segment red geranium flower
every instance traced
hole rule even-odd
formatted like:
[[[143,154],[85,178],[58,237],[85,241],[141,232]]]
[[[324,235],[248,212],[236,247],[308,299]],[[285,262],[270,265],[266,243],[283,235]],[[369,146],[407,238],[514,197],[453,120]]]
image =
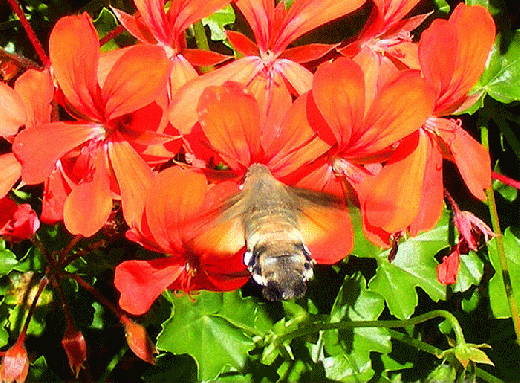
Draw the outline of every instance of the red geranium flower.
[[[154,251],[166,253],[167,257],[143,261],[137,260],[125,261],[116,267],[115,278],[115,285],[121,294],[119,304],[127,312],[138,315],[146,312],[154,301],[165,289],[180,290],[188,293],[193,290],[229,291],[239,288],[250,278],[242,259],[242,253],[206,252],[195,249],[192,244],[193,239],[201,234],[202,226],[197,219],[204,216],[204,212],[210,211],[213,205],[232,192],[227,184],[210,186],[203,174],[173,166],[156,176],[145,202],[145,210],[140,228],[134,228],[126,235],[131,239]]]
[[[36,213],[29,204],[25,204],[17,205],[16,202],[6,197],[0,198],[0,236],[4,236],[14,241],[18,241],[31,238],[40,226],[40,222]]]
[[[435,20],[429,28],[423,32],[419,44],[419,58],[424,77],[429,82],[436,100],[432,113],[420,129],[402,141],[397,151],[379,174],[365,200],[368,221],[373,225],[380,227],[389,232],[402,230],[408,227],[412,235],[433,228],[441,215],[443,201],[442,158],[454,161],[471,193],[481,200],[485,199],[484,189],[491,185],[491,171],[489,153],[462,128],[459,120],[451,120],[441,117],[459,111],[476,99],[467,93],[477,81],[484,69],[486,60],[495,39],[495,29],[492,17],[485,8],[478,6],[467,6],[461,3],[455,9],[449,20]],[[380,214],[381,206],[385,206],[385,214]],[[410,213],[403,216],[403,208]]]
[[[196,103],[193,103],[207,86],[218,86],[229,80],[235,81],[248,86],[249,90],[255,95],[261,108],[268,117],[269,124],[264,125],[264,129],[275,130],[277,124],[281,123],[285,113],[291,104],[291,93],[298,95],[310,90],[313,74],[298,63],[317,59],[330,50],[333,46],[321,44],[313,44],[287,50],[289,44],[303,34],[321,25],[355,10],[363,4],[364,0],[343,1],[331,0],[316,1],[312,0],[295,0],[287,10],[285,1],[281,1],[275,6],[273,0],[237,0],[236,4],[250,25],[256,40],[256,44],[238,32],[228,32],[228,38],[235,47],[244,57],[217,70],[205,74],[185,85],[173,99],[170,111],[170,122],[183,134],[188,134],[197,120],[195,111]]]
[[[112,208],[112,191],[121,195],[124,214],[128,222],[138,221],[142,210],[142,201],[136,198],[137,191],[146,188],[152,177],[152,172],[129,142],[140,144],[155,143],[169,139],[155,133],[162,115],[162,110],[153,102],[164,89],[172,66],[161,47],[150,45],[141,45],[128,48],[108,70],[101,59],[97,34],[87,13],[79,16],[64,17],[58,21],[50,36],[50,56],[55,76],[64,96],[63,103],[72,116],[76,118],[75,122],[54,122],[21,132],[14,141],[13,150],[22,164],[22,179],[29,184],[41,183],[47,179],[59,161],[66,172],[72,190],[64,204],[64,222],[70,233],[92,236],[105,222]]]

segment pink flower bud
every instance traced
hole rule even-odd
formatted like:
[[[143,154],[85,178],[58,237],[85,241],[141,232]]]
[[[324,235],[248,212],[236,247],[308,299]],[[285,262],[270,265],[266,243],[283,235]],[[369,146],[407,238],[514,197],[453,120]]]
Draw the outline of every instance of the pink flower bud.
[[[21,383],[25,382],[28,373],[29,363],[28,357],[23,342],[18,342],[6,351],[2,359],[2,363],[0,369],[0,381],[8,383],[16,382]]]
[[[24,204],[18,205],[12,200],[6,197],[0,199],[0,236],[4,236],[9,238],[13,241],[19,241],[31,238],[38,229],[40,225],[40,222],[36,213],[29,204]]]
[[[144,327],[124,316],[120,318],[125,328],[125,334],[127,342],[130,348],[134,353],[137,356],[141,359],[151,364],[155,364],[155,358],[154,354],[158,352],[157,351],[154,345],[151,341]]]
[[[470,212],[467,211],[455,210],[454,223],[460,235],[460,241],[465,243],[469,249],[476,251],[478,250],[480,241],[483,238],[486,244],[495,234],[485,223]]]

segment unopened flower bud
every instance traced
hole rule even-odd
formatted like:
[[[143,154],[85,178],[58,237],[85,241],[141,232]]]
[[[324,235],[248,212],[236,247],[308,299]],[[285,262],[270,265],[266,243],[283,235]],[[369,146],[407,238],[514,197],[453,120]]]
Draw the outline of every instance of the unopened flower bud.
[[[4,236],[9,238],[13,241],[20,241],[26,239],[30,239],[38,229],[40,225],[40,222],[36,213],[29,204],[24,204],[18,205],[12,200],[6,197],[0,199],[0,236]]]
[[[437,265],[437,278],[440,283],[446,285],[451,284],[455,284],[457,275],[459,270],[460,262],[460,254],[458,246],[456,246],[449,255],[444,257],[441,264]]]
[[[67,355],[70,367],[76,378],[78,377],[80,369],[85,367],[83,365],[86,360],[86,351],[87,349],[86,342],[82,333],[73,326],[68,326],[65,332],[64,336],[62,340],[62,345]]]
[[[125,328],[125,334],[127,342],[130,348],[134,353],[137,356],[141,359],[151,364],[155,364],[155,355],[157,351],[154,345],[151,341],[144,327],[141,325],[123,316],[121,320]]]
[[[20,383],[25,382],[28,372],[29,362],[26,350],[23,342],[17,342],[8,350],[6,352],[2,359],[2,363],[0,369],[0,382],[11,383],[15,382]]]

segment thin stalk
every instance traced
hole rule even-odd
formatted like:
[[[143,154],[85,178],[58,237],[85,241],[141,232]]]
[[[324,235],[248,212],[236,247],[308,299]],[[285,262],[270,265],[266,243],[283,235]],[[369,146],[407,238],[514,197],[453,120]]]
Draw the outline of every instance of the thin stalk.
[[[17,342],[23,343],[25,339],[29,324],[33,315],[38,301],[43,291],[49,282],[48,278],[45,276],[41,278],[38,290],[29,309],[24,325],[21,331]]]
[[[19,20],[25,31],[38,56],[43,64],[46,68],[50,63],[50,61],[38,38],[34,32],[23,11],[16,0],[8,0],[9,3],[14,13],[18,16]]]
[[[404,320],[372,321],[355,321],[347,322],[347,321],[323,323],[319,322],[310,324],[304,327],[299,328],[274,340],[279,344],[282,344],[295,338],[305,335],[316,333],[324,330],[341,329],[363,327],[382,327],[386,328],[401,327],[410,327],[435,318],[442,317],[448,321],[455,333],[456,345],[465,344],[465,339],[460,324],[454,315],[447,311],[443,310],[436,310],[423,314],[416,317]]]
[[[520,182],[512,179],[508,177],[501,174],[496,173],[492,171],[491,174],[493,179],[495,179],[505,184],[513,187],[519,190],[520,190]]]
[[[517,343],[520,344],[520,318],[517,301],[513,289],[510,276],[507,257],[506,256],[502,233],[500,227],[499,219],[497,211],[493,188],[490,186],[486,191],[487,199],[486,203],[490,212],[491,219],[493,230],[497,236],[496,237],[496,246],[499,259],[504,287],[517,339]],[[489,143],[488,130],[486,127],[482,127],[481,131],[482,137],[482,145],[489,151]]]
[[[197,47],[202,50],[210,51],[209,44],[205,31],[204,25],[203,25],[201,20],[193,24],[193,30]],[[213,66],[206,66],[204,67],[199,67],[199,70],[203,73],[213,70]]]

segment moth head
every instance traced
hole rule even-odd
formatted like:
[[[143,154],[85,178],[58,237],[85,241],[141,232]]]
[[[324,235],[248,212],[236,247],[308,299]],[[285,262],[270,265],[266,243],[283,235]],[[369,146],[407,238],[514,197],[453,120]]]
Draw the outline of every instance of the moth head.
[[[306,291],[306,282],[312,278],[313,274],[312,268],[313,262],[307,250],[303,244],[290,244],[288,248],[281,249],[279,246],[257,246],[254,251],[246,253],[245,258],[246,264],[249,268],[252,274],[253,281],[262,287],[262,293],[266,299],[274,301],[293,299],[298,298],[304,295]]]

